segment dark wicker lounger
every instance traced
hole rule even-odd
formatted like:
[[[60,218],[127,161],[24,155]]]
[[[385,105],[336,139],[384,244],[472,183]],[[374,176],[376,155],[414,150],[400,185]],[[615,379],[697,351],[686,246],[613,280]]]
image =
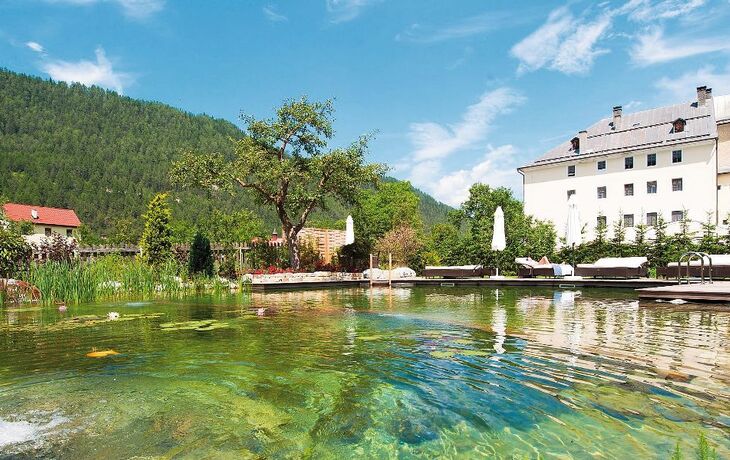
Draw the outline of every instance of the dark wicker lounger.
[[[574,271],[577,276],[589,277],[612,278],[633,278],[648,277],[648,268],[646,263],[638,267],[586,267],[579,264]]]
[[[575,270],[576,276],[607,278],[636,278],[648,276],[648,263],[646,257],[606,257],[598,260],[592,264],[578,264]]]
[[[531,267],[523,265],[518,264],[518,277],[523,278],[531,278],[540,276],[551,277],[555,277],[555,270],[551,265],[542,267]]]
[[[486,275],[492,275],[495,271],[493,269],[480,266],[473,268],[452,267],[444,266],[443,267],[436,266],[432,267],[426,267],[421,274],[425,277],[459,278],[476,277],[482,277]]]

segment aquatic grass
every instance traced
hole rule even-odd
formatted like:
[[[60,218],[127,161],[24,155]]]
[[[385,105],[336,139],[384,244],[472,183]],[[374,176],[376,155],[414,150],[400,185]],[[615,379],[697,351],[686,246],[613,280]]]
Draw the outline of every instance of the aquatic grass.
[[[711,447],[707,438],[704,433],[700,433],[698,438],[695,458],[698,460],[717,460],[718,458],[717,450],[715,448]],[[685,460],[679,442],[677,442],[670,458],[670,460]]]
[[[215,278],[200,277],[188,278],[186,270],[178,263],[170,261],[152,267],[137,259],[125,258],[118,255],[111,255],[87,261],[33,263],[30,268],[27,281],[41,290],[43,303],[63,302],[76,303],[132,296],[148,297],[157,295],[176,296],[196,292],[212,292],[220,294],[228,291],[230,287],[228,283]]]

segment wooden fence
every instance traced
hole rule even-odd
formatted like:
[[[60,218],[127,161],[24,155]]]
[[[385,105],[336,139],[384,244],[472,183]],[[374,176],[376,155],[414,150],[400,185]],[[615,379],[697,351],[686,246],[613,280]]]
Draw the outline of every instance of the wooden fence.
[[[135,257],[141,253],[140,248],[134,245],[103,245],[101,246],[95,246],[79,247],[76,251],[77,256],[83,260],[92,260],[97,257],[113,254],[117,254],[126,257]],[[231,253],[235,254],[238,264],[243,266],[245,258],[245,253],[251,248],[246,244],[225,245],[216,243],[211,245],[211,250],[216,261],[221,262]],[[173,251],[177,257],[186,259],[190,250],[190,245],[173,245]]]

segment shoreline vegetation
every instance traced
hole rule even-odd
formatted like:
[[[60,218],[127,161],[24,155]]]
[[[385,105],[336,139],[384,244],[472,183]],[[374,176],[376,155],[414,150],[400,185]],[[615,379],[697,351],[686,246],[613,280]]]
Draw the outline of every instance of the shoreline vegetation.
[[[233,290],[242,291],[246,290],[250,283],[241,279],[234,281],[225,278],[210,276],[190,276],[182,266],[172,260],[152,267],[137,259],[110,255],[87,262],[71,261],[54,261],[43,263],[32,263],[26,280],[41,292],[40,304],[49,305],[55,303],[76,303],[132,297],[177,296],[203,292],[221,293]]]

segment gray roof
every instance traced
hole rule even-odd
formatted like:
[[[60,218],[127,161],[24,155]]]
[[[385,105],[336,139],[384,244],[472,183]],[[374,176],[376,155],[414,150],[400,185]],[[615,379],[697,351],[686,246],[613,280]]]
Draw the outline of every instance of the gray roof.
[[[717,132],[712,100],[701,106],[690,102],[657,108],[634,113],[624,113],[614,130],[613,117],[602,119],[587,129],[587,145],[581,145],[579,154],[573,151],[569,138],[533,162],[522,167],[528,167],[557,162],[569,161],[578,157],[582,158],[665,146],[716,138]],[[687,122],[683,132],[673,133],[673,122],[680,117]]]

